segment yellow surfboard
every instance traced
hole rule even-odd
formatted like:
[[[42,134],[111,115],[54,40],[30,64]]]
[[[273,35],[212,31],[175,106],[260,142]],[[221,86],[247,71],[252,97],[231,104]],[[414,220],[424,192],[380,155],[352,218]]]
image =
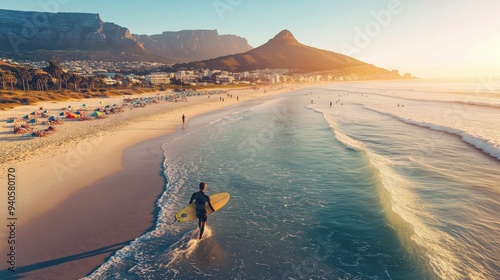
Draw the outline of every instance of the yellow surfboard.
[[[196,212],[195,203],[193,202],[185,207],[181,210],[175,215],[176,221],[180,222],[184,222],[193,220],[197,219]],[[223,207],[229,200],[230,194],[226,192],[223,192],[215,194],[209,196],[211,204],[216,211]],[[207,202],[206,209],[208,215],[214,212],[210,208]]]

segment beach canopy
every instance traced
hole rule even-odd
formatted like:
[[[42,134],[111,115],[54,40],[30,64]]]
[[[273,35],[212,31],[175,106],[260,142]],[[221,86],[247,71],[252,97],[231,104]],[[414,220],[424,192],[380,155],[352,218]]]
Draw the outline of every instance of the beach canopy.
[[[48,119],[48,121],[52,121],[61,120],[61,118],[59,117],[54,116],[50,116]]]
[[[67,115],[66,113],[66,118],[71,119],[75,119],[79,117],[77,114],[68,113]]]
[[[96,117],[102,116],[104,114],[102,112],[98,112],[96,111],[92,113],[91,116]]]
[[[13,118],[9,119],[8,118],[7,123],[13,123],[15,119]]]
[[[36,119],[31,119],[30,118],[29,123],[38,123],[38,120]]]

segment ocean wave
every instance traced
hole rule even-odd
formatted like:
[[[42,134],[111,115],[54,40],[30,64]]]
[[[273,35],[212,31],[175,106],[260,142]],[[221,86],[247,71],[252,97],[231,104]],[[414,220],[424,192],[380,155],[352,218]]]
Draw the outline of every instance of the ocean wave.
[[[406,123],[416,125],[422,127],[429,128],[433,130],[445,132],[459,136],[464,142],[471,145],[480,150],[486,154],[499,160],[500,160],[500,146],[491,139],[487,139],[477,135],[474,135],[466,131],[438,124],[422,121],[418,121],[413,119],[377,109],[371,108],[365,106],[364,108],[368,110],[389,116],[397,119]]]
[[[150,251],[152,256],[159,246],[169,246],[172,245],[165,242],[165,237],[179,234],[179,228],[175,227],[169,225],[172,220],[171,214],[176,212],[174,206],[179,204],[181,197],[176,195],[179,188],[184,183],[177,172],[171,172],[167,164],[166,151],[162,145],[163,153],[165,157],[163,164],[164,170],[164,175],[167,181],[167,184],[164,191],[156,203],[159,210],[156,223],[154,229],[137,238],[130,243],[114,253],[111,257],[91,274],[83,279],[87,280],[108,279],[126,279],[131,275],[139,277],[148,270],[140,267],[147,266],[148,262],[145,259]],[[179,137],[171,141],[181,138]]]
[[[410,97],[399,94],[395,95],[389,94],[386,90],[362,88],[356,90],[351,87],[347,88],[340,88],[334,89],[322,88],[323,90],[331,92],[337,92],[343,94],[367,94],[390,98],[410,101],[427,102],[434,102],[463,105],[468,106],[475,106],[486,107],[496,109],[500,109],[500,99],[499,101],[500,94],[485,94],[477,93],[472,91],[468,92],[463,92],[457,95],[456,92],[436,92],[438,93],[447,94],[447,98],[437,96],[430,94],[434,91],[411,89],[413,90],[392,88],[390,89],[391,93],[396,92],[406,91],[425,94],[427,96],[431,96],[426,98],[422,94],[418,97]],[[448,98],[452,95],[458,97],[454,99]]]
[[[401,166],[401,159],[380,155],[370,150],[366,144],[359,140],[353,138],[343,132],[333,116],[314,106],[307,107],[323,114],[338,141],[348,148],[363,153],[366,157],[368,166],[373,170],[379,191],[378,195],[389,225],[394,228],[402,244],[406,249],[428,273],[435,274],[444,279],[461,279],[466,273],[460,262],[459,258],[452,249],[456,247],[451,245],[454,241],[453,237],[437,228],[433,223],[437,223],[438,219],[432,215],[426,204],[412,191],[414,182],[397,172],[395,166]],[[408,164],[409,158],[404,158],[404,164]]]

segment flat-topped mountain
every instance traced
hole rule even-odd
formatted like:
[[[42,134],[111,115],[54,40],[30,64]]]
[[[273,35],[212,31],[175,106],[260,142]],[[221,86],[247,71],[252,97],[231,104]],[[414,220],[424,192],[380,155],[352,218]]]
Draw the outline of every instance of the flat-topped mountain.
[[[365,76],[371,75],[386,74],[390,71],[363,62],[348,56],[329,51],[319,49],[304,45],[298,42],[290,31],[283,30],[265,44],[246,52],[238,54],[225,56],[213,59],[190,63],[177,65],[179,67],[188,67],[201,68],[220,69],[230,71],[248,71],[267,68],[272,69],[294,69],[299,72],[309,72],[333,70],[337,70],[343,74],[357,74]]]
[[[48,60],[54,58],[59,60],[68,59],[105,59],[111,61],[120,61],[127,57],[134,57],[146,60],[167,60],[149,53],[140,42],[133,37],[128,29],[117,25],[113,23],[103,22],[98,14],[82,13],[54,13],[28,12],[5,10],[0,10],[0,50],[15,57],[36,60]]]
[[[166,63],[195,61],[247,51],[252,48],[245,39],[234,35],[219,35],[216,30],[192,30],[173,32],[164,32],[158,35],[133,35],[128,28],[112,23],[102,21],[99,14],[83,13],[51,13],[4,10],[0,9],[0,54],[17,59],[42,60],[49,60],[54,58],[58,60],[92,60],[115,61],[149,61]]]
[[[145,48],[156,55],[175,59],[181,62],[190,62],[219,57],[224,55],[233,54],[244,52],[252,49],[247,40],[241,37],[233,35],[219,35],[217,30],[184,30],[175,32],[168,31],[155,35],[134,35],[137,40],[143,43]]]

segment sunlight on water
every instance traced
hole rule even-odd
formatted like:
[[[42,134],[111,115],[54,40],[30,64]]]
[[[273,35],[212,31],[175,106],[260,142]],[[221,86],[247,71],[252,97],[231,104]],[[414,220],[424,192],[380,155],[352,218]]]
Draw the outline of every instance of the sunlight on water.
[[[377,83],[342,84],[298,91],[269,101],[264,101],[206,117],[206,122],[199,120],[187,132],[164,144],[167,189],[158,202],[160,210],[156,229],[142,236],[118,252],[92,275],[89,279],[144,279],[153,276],[159,279],[433,279],[493,279],[500,268],[496,255],[500,249],[495,235],[500,229],[496,210],[500,208],[500,195],[497,172],[499,165],[495,152],[498,137],[496,124],[480,123],[482,118],[495,119],[499,109],[494,106],[466,105],[463,96],[473,96],[464,89],[451,103],[444,99],[458,89],[437,88],[428,93],[416,83],[411,84],[385,82]],[[175,212],[185,205],[201,180],[208,182],[208,193],[227,191],[231,193],[231,201],[220,211],[210,216],[203,240],[198,240],[197,222],[169,224]],[[491,99],[476,99],[483,104]],[[330,100],[339,101],[330,108]]]

